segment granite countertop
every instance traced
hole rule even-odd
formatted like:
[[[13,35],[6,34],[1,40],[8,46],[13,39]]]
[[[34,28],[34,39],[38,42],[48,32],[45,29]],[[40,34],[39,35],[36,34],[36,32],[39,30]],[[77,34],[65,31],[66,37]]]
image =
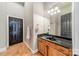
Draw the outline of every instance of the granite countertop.
[[[71,49],[72,47],[72,41],[65,40],[61,41],[62,40],[56,41],[48,39],[47,38],[43,36],[44,37],[39,37],[41,38],[53,43],[63,46],[63,47]]]

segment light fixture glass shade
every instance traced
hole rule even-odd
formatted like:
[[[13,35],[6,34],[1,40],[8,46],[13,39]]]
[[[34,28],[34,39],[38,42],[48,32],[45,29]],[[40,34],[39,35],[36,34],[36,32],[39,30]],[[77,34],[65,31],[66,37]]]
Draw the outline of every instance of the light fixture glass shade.
[[[51,11],[52,12],[55,10],[52,8]]]
[[[56,14],[58,12],[54,11],[53,13]]]
[[[56,6],[53,10],[53,8],[49,10],[48,9],[48,14],[53,15],[61,12],[59,8],[57,7]]]
[[[60,13],[60,10],[57,10],[57,13]]]
[[[48,11],[48,15],[50,12],[51,11]]]
[[[58,10],[60,8],[56,7],[55,6],[55,10]]]

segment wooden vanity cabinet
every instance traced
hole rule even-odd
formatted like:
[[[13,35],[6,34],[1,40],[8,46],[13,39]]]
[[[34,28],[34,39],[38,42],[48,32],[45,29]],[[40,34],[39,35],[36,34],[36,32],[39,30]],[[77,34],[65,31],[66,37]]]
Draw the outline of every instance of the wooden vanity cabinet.
[[[66,55],[56,49],[57,47],[57,45],[53,43],[49,42],[48,43],[48,50],[47,48],[48,52],[48,56],[64,56]]]
[[[47,55],[47,45],[43,42],[42,41],[42,40],[38,42],[38,49],[41,54],[45,56]]]
[[[66,55],[57,50],[51,47],[49,47],[48,52],[49,50],[48,55],[49,56],[64,56]]]
[[[71,49],[65,48],[59,45],[52,42],[50,42],[44,39],[40,38],[38,40],[38,51],[45,56],[67,56],[71,55]]]

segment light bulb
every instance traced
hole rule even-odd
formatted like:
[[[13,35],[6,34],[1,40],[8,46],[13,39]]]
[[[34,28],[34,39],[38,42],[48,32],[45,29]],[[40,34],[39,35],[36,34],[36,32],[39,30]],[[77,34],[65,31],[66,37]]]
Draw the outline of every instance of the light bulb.
[[[56,7],[55,6],[55,10],[58,10],[60,8]]]
[[[57,10],[57,13],[60,13],[60,10]]]
[[[51,11],[48,11],[48,15],[50,12]]]

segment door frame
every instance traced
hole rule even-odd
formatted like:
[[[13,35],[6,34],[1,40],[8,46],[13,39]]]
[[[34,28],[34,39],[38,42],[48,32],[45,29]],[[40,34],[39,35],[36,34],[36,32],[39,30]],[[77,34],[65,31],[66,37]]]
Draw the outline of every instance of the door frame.
[[[19,18],[23,20],[23,41],[24,39],[24,19],[25,18],[16,16],[8,15],[7,16],[7,49],[10,45],[9,44],[9,17],[14,17]]]

